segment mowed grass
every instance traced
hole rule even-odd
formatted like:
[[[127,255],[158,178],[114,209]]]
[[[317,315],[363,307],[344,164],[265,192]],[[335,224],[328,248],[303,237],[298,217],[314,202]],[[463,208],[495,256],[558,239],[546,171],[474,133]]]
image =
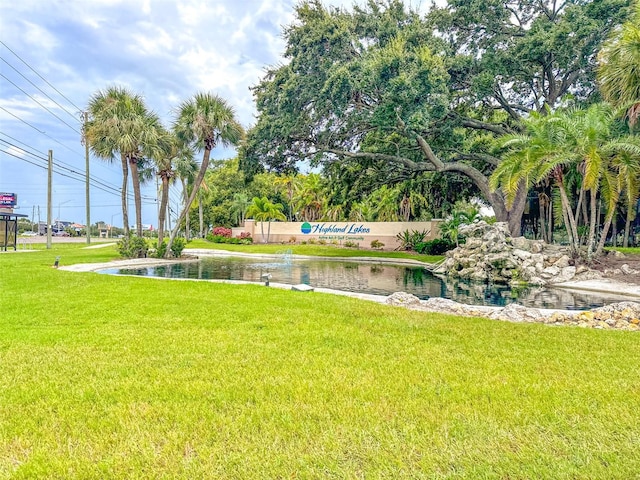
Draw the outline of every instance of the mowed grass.
[[[51,251],[0,255],[0,478],[230,478],[320,478],[625,479],[640,478],[640,337],[635,333],[509,323],[416,312],[338,296],[204,282],[172,281],[66,272],[50,268],[58,254],[62,264],[105,261],[116,256],[112,247],[86,251],[77,246],[55,245]]]
[[[405,259],[409,259],[427,263],[434,263],[442,260],[445,256],[421,255],[414,252],[396,251],[383,251],[364,249],[347,248],[329,245],[309,244],[304,245],[298,244],[267,244],[257,243],[249,245],[219,244],[200,239],[196,239],[188,243],[187,248],[218,249],[233,252],[251,253],[260,254],[275,254],[290,250],[292,254],[299,255],[354,258],[361,257]]]

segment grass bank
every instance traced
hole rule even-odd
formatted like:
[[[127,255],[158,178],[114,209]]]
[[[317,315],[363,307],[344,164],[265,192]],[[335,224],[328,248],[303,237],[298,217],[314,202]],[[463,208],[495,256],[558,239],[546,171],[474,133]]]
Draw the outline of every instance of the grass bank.
[[[637,478],[640,470],[640,395],[638,335],[630,332],[588,330],[508,323],[410,311],[337,296],[203,282],[169,281],[66,272],[50,268],[58,254],[62,264],[106,261],[117,256],[112,246],[88,251],[72,245],[54,245],[54,249],[0,256],[0,478],[412,478],[505,478],[514,479]]]
[[[443,256],[421,255],[411,252],[370,250],[366,249],[344,248],[336,246],[324,245],[316,245],[308,244],[304,245],[296,244],[291,245],[287,244],[262,244],[258,243],[250,245],[218,244],[199,239],[190,241],[186,248],[195,248],[225,250],[225,251],[250,253],[271,254],[281,253],[286,250],[291,250],[292,254],[300,255],[353,258],[363,257],[384,258],[410,259],[428,263],[434,263],[443,259]]]

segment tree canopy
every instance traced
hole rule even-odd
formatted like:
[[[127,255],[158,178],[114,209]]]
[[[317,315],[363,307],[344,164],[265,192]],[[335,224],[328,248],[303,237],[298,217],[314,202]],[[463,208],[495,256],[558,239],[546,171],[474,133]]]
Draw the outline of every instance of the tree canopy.
[[[338,162],[342,171],[361,167],[363,172],[374,170],[383,183],[396,183],[432,172],[467,176],[481,195],[493,206],[498,220],[509,221],[512,232],[518,231],[527,189],[520,189],[511,208],[507,205],[501,191],[491,191],[487,177],[502,160],[492,145],[494,136],[519,130],[522,115],[556,105],[570,93],[576,101],[588,100],[595,92],[594,71],[597,50],[612,28],[624,19],[626,0],[548,2],[483,0],[451,0],[446,7],[434,10],[425,19],[398,0],[370,0],[364,7],[354,6],[352,12],[324,6],[317,0],[308,0],[297,6],[295,21],[285,29],[287,63],[270,69],[254,90],[259,116],[242,153],[242,168],[255,171],[261,165],[278,172],[294,172],[302,160],[327,167]]]

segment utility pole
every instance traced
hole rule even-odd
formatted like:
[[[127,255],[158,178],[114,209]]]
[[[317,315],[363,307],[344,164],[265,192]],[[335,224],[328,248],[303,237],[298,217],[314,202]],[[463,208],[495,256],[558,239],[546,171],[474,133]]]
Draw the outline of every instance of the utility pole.
[[[90,235],[90,188],[89,153],[89,147],[86,134],[86,130],[88,121],[88,114],[85,110],[84,115],[83,140],[85,147],[86,173],[86,217],[86,242],[88,246],[91,242]]]
[[[46,248],[51,250],[52,238],[52,180],[53,158],[53,150],[48,150],[48,179],[47,202],[47,237]]]

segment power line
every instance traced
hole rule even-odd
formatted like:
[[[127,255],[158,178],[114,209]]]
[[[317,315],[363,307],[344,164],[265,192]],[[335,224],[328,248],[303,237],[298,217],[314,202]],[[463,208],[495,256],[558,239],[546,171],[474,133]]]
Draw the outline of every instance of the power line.
[[[41,75],[23,59],[7,45],[2,41],[0,39],[0,43],[3,45],[15,56],[48,85],[52,88],[62,97],[70,104],[79,111],[84,110],[76,105],[56,88],[45,78]]]
[[[81,182],[85,181],[83,174],[74,170],[66,168],[56,164],[54,167],[54,171],[56,174],[69,179]],[[95,188],[110,194],[121,196],[121,190],[105,184],[98,180],[94,179],[90,179],[91,185]],[[5,150],[4,153],[18,159],[26,162],[47,171],[48,167],[44,165],[12,153]],[[146,200],[147,204],[156,204],[156,198],[145,196],[141,196],[141,200]],[[45,159],[37,156],[30,152],[20,149],[38,160],[44,161]],[[135,200],[133,194],[127,191],[127,196],[129,200]],[[71,175],[64,173],[59,170],[62,169],[68,171]],[[0,142],[11,144],[1,139],[0,139]],[[79,178],[72,175],[77,175],[81,177]]]
[[[75,114],[73,114],[67,110],[64,106],[59,103],[39,87],[27,77],[18,70],[12,65],[3,58],[1,56],[0,59],[10,67],[33,86],[61,109],[67,113],[70,116],[76,120],[78,120]]]
[[[75,132],[81,134],[76,128],[70,125],[37,100],[7,77],[4,74],[0,73],[2,77],[17,88],[23,93],[40,106]]]
[[[0,142],[10,146],[18,149],[25,153],[30,155],[33,157],[43,161],[49,161],[43,156],[41,157],[29,150],[18,146],[0,138]],[[74,170],[74,167],[53,157],[56,162],[55,167],[58,167],[68,171],[71,173],[79,175],[84,175],[84,173]],[[90,176],[90,180],[95,184],[99,184],[107,188],[120,192],[119,187],[113,184],[109,184],[102,181],[94,177]],[[15,140],[29,148],[32,148],[21,141]],[[143,197],[147,199],[151,199],[153,197],[145,197]],[[37,150],[35,151],[44,155],[42,152],[38,152]],[[5,135],[11,138],[13,138],[8,135]],[[132,195],[129,192],[128,195]]]
[[[49,135],[45,132],[32,125],[28,122],[22,119],[5,108],[0,105],[0,108],[18,120],[27,125],[38,132],[44,135],[56,143],[70,151],[78,155],[81,155],[76,151],[75,151]]]

